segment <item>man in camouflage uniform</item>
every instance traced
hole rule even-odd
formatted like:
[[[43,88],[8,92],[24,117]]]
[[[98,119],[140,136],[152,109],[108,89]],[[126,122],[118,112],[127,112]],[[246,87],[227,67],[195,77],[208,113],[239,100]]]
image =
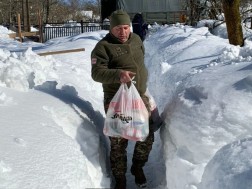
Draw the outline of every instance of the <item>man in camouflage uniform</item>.
[[[150,112],[149,98],[145,96],[148,74],[144,62],[144,48],[143,43],[138,35],[135,34],[130,31],[130,18],[128,14],[120,9],[111,14],[110,19],[110,32],[101,40],[97,44],[91,53],[92,71],[92,79],[102,83],[104,94],[104,104],[105,112],[107,112],[109,104],[115,94],[119,88],[121,83],[126,83],[131,82],[132,77],[134,76],[135,85],[149,112]],[[127,170],[127,153],[126,149],[128,144],[128,140],[120,137],[109,137],[111,142],[111,149],[110,153],[111,169],[116,182],[115,189],[126,189],[126,179],[125,175]],[[149,135],[144,142],[136,142],[132,162],[131,172],[135,177],[136,184],[141,187],[146,187],[146,178],[142,168],[148,160],[148,157],[151,150],[154,139],[154,133],[152,128],[150,128]]]

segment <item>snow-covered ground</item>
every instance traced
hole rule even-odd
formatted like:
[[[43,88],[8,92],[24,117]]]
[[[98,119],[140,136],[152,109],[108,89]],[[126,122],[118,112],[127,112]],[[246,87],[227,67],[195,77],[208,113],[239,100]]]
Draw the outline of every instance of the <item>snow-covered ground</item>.
[[[149,30],[149,35],[144,43],[146,50],[145,62],[149,72],[148,88],[155,99],[161,115],[167,124],[155,133],[155,142],[149,160],[144,169],[148,180],[148,188],[155,189],[251,189],[252,164],[251,160],[252,122],[252,46],[251,41],[247,40],[244,47],[233,46],[229,44],[222,30],[217,31],[213,36],[206,27],[194,28],[180,25],[164,26],[154,25]],[[102,37],[106,35],[107,31],[90,32],[74,36],[54,39],[43,44],[31,42],[21,43],[7,37],[10,31],[0,25],[0,170],[0,189],[29,189],[33,188],[42,189],[57,189],[110,188],[110,183],[108,161],[109,147],[107,138],[103,135],[102,131],[105,115],[103,108],[103,94],[101,84],[93,81],[90,75],[91,66],[90,59],[90,54],[95,45]],[[69,49],[85,47],[85,51],[39,57],[38,53]],[[127,176],[127,188],[134,189],[134,178],[128,171]],[[134,142],[130,142],[128,149],[128,165],[131,165]]]

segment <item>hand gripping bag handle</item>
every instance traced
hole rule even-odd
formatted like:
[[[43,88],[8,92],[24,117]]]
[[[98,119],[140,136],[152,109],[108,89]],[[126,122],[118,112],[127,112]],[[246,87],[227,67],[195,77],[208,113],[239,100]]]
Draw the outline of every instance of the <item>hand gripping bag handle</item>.
[[[149,115],[147,110],[136,88],[132,82],[128,89],[127,83],[122,83],[117,92],[114,96],[109,105],[109,107],[106,115],[104,127],[103,131],[105,135],[115,137],[122,137],[130,140],[139,141],[144,141],[149,133]]]

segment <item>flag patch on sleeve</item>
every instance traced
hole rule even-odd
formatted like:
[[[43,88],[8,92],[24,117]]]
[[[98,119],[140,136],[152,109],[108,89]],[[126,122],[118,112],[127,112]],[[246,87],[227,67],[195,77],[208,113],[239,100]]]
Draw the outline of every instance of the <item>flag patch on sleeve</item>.
[[[96,64],[97,60],[97,58],[92,58],[91,61],[92,64]]]

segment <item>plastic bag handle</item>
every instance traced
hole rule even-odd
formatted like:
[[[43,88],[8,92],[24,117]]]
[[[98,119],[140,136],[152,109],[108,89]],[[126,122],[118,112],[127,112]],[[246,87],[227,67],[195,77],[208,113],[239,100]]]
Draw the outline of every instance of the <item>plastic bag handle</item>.
[[[135,83],[137,82],[132,80],[136,77],[134,75],[131,79],[131,81],[133,84],[137,84]]]

